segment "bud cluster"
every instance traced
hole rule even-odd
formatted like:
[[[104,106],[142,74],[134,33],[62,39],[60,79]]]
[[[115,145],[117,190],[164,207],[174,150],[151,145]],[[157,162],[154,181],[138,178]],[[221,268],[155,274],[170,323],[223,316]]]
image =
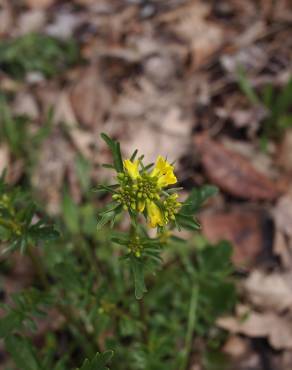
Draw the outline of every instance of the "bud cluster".
[[[129,252],[134,254],[136,257],[140,257],[141,255],[142,249],[143,251],[143,246],[139,237],[137,234],[134,234],[130,239],[128,245],[128,250]]]
[[[125,210],[131,209],[135,211],[143,211],[145,206],[145,202],[155,199],[160,200],[159,189],[157,185],[157,180],[155,177],[151,177],[146,173],[142,173],[137,179],[133,179],[128,175],[123,173],[119,173],[117,177],[120,186],[116,193],[112,198],[122,204]]]
[[[177,201],[178,196],[177,194],[173,194],[169,196],[163,201],[164,210],[165,208],[164,214],[165,222],[167,223],[171,220],[175,220],[175,216],[178,212],[181,206],[181,203]]]

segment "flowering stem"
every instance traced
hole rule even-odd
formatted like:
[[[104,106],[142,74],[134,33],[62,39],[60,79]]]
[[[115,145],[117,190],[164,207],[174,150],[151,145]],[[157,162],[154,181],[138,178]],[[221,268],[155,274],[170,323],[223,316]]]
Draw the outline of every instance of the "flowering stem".
[[[191,352],[192,343],[197,314],[197,310],[199,294],[199,287],[195,284],[192,289],[192,293],[191,296],[189,309],[188,324],[187,331],[185,339],[185,345],[184,354],[181,365],[180,370],[187,370],[189,362],[189,359]]]

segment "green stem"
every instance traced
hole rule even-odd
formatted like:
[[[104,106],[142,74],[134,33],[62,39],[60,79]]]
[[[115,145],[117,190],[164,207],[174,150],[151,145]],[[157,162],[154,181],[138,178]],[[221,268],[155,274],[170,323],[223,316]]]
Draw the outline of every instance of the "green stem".
[[[145,306],[145,302],[143,298],[139,300],[138,301],[139,307],[140,319],[143,325],[142,330],[142,339],[144,344],[147,345],[148,341],[148,337],[147,322],[147,311]]]
[[[39,278],[41,283],[45,290],[48,290],[50,286],[46,275],[45,272],[44,268],[41,263],[40,258],[37,257],[32,247],[28,245],[27,250],[28,254],[31,260],[35,272]]]
[[[189,358],[191,353],[192,343],[195,325],[196,324],[197,312],[198,301],[199,293],[199,287],[196,285],[194,285],[192,290],[189,309],[188,324],[187,331],[185,339],[185,345],[184,354],[181,365],[180,370],[187,370],[189,362]]]

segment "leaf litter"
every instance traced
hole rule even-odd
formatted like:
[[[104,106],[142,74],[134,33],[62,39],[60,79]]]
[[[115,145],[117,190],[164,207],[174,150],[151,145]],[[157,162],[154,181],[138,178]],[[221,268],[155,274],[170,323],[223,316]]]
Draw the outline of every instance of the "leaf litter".
[[[183,185],[187,192],[191,187],[210,182],[218,186],[222,193],[209,204],[201,215],[202,230],[205,237],[213,241],[228,239],[234,244],[234,259],[239,273],[244,269],[246,275],[239,280],[240,304],[233,317],[219,319],[218,326],[235,334],[233,345],[240,349],[241,358],[236,363],[236,369],[265,369],[260,365],[260,354],[252,348],[250,338],[267,338],[266,355],[273,362],[276,356],[272,349],[280,350],[281,370],[291,369],[287,364],[292,352],[291,313],[292,230],[291,163],[291,130],[287,129],[279,139],[264,145],[267,140],[263,133],[275,109],[274,102],[264,106],[264,99],[269,100],[269,94],[278,96],[291,76],[291,31],[288,26],[291,21],[291,5],[289,1],[265,1],[237,0],[214,2],[182,0],[154,2],[77,0],[70,2],[51,0],[24,0],[21,6],[16,2],[2,1],[0,12],[0,34],[2,40],[11,40],[32,31],[52,35],[63,42],[73,37],[80,49],[81,57],[78,63],[65,67],[60,75],[58,68],[46,75],[46,62],[40,61],[44,69],[36,69],[20,61],[18,65],[24,66],[22,78],[17,80],[2,64],[0,79],[1,92],[8,93],[15,116],[28,116],[35,132],[42,128],[49,108],[53,106],[54,111],[51,130],[40,146],[35,165],[30,170],[30,179],[42,201],[52,213],[59,213],[65,183],[68,187],[70,195],[78,202],[81,198],[80,185],[76,179],[75,163],[77,155],[82,155],[92,166],[91,176],[94,183],[103,181],[106,176],[100,165],[108,160],[110,154],[98,138],[100,132],[105,131],[121,141],[127,155],[137,148],[144,152],[149,162],[160,153],[177,162],[178,172],[183,174]],[[9,178],[12,184],[26,178],[25,158],[17,158],[7,143],[7,137],[0,132],[0,168],[9,167]],[[291,122],[291,103],[274,125]],[[197,360],[192,366],[202,370],[201,364]],[[238,76],[238,65],[243,68],[244,75]],[[274,94],[269,91],[269,83],[275,88]],[[268,226],[263,226],[268,218]]]

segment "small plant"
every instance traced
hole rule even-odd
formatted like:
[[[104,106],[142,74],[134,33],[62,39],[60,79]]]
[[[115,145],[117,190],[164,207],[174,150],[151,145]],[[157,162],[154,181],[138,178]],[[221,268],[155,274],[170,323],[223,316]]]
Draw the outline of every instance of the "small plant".
[[[193,189],[185,201],[180,200],[179,187],[174,188],[177,182],[173,164],[159,156],[155,164],[144,164],[144,158],[135,151],[130,159],[122,159],[119,143],[103,134],[105,140],[113,154],[113,165],[105,165],[116,172],[116,183],[112,185],[99,185],[96,191],[103,193],[102,200],[89,191],[88,167],[82,158],[76,162],[84,191],[84,203],[78,206],[71,198],[69,192],[65,189],[61,215],[52,222],[23,189],[12,189],[6,185],[2,176],[0,184],[0,238],[3,244],[2,251],[7,257],[1,272],[8,275],[11,267],[10,255],[18,251],[29,258],[35,275],[34,283],[13,295],[10,303],[3,305],[3,315],[0,320],[0,335],[16,366],[10,365],[10,369],[36,370],[61,370],[76,369],[77,364],[83,364],[78,370],[106,370],[108,365],[112,370],[186,370],[189,366],[195,338],[201,337],[205,344],[205,352],[213,351],[224,341],[224,334],[213,326],[217,317],[233,308],[235,301],[234,283],[230,278],[233,271],[230,260],[232,248],[228,243],[223,242],[213,246],[203,239],[190,233],[190,240],[184,239],[176,232],[183,229],[196,232],[199,227],[194,215],[206,199],[217,192],[213,186]],[[48,317],[49,323],[52,310],[61,323],[57,328],[48,328],[40,345],[34,341],[40,318]],[[102,201],[107,203],[100,212],[96,223],[96,208]],[[124,214],[128,214],[128,221],[121,224]]]
[[[73,40],[69,41],[62,41],[50,36],[35,33],[31,33],[14,39],[6,40],[2,40],[0,43],[0,69],[16,78],[22,78],[29,72],[39,72],[49,78],[59,73],[67,67],[76,63],[79,59],[79,54],[77,46]]]
[[[277,89],[271,84],[266,85],[263,90],[257,93],[248,79],[245,72],[242,68],[238,68],[238,82],[241,89],[253,105],[262,105],[267,111],[267,117],[263,120],[261,132],[262,134],[262,141],[264,142],[269,138],[278,140],[282,136],[285,130],[292,127],[292,78],[290,78],[286,85],[281,89]]]
[[[31,119],[25,115],[20,115],[12,114],[9,107],[9,99],[4,94],[0,94],[0,143],[5,142],[9,147],[11,154],[16,158],[20,158],[25,161],[25,165],[32,165],[35,161],[37,155],[37,151],[43,140],[47,137],[51,130],[52,125],[53,111],[50,109],[43,125],[37,130],[31,130]]]
[[[143,161],[144,155],[137,158],[138,150],[134,152],[130,159],[122,160],[119,143],[102,133],[103,138],[112,152],[114,160],[113,165],[103,165],[115,171],[117,175],[117,183],[110,186],[100,185],[98,189],[111,194],[112,200],[99,215],[98,227],[104,226],[109,221],[113,227],[117,216],[124,211],[128,213],[131,224],[129,232],[125,233],[114,233],[112,241],[127,248],[127,253],[123,256],[130,264],[135,284],[135,294],[137,299],[141,299],[146,291],[144,280],[144,271],[153,269],[162,263],[160,255],[172,234],[171,230],[184,228],[190,230],[199,230],[199,224],[193,216],[198,208],[197,193],[192,193],[184,203],[178,202],[178,192],[182,188],[168,188],[178,182],[174,172],[174,166],[160,155],[155,163],[144,165]],[[210,187],[205,189],[202,200],[215,193],[216,188]],[[157,230],[155,237],[149,237],[147,229],[152,228]],[[146,225],[142,223],[142,218],[146,220]]]

